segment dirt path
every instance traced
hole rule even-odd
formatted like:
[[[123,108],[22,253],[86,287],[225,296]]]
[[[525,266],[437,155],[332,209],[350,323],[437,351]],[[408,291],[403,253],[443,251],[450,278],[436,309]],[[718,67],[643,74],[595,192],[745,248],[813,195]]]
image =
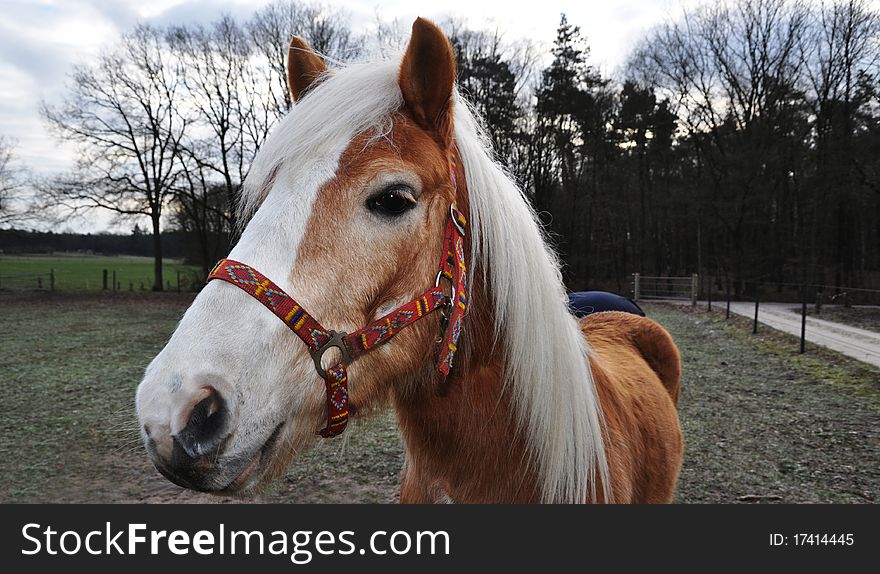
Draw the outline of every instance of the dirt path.
[[[806,320],[806,340],[823,346],[880,368],[880,333],[808,316]],[[793,311],[797,306],[790,303],[768,303],[759,303],[758,321],[773,328],[799,337],[801,330],[801,319],[799,311],[796,315]],[[754,318],[754,303],[742,302],[732,302],[730,308],[733,313],[750,318]]]

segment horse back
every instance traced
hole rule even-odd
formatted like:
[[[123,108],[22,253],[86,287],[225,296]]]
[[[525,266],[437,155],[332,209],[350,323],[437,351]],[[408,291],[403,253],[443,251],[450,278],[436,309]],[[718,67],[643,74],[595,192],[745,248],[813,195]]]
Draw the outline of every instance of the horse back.
[[[658,324],[647,318],[623,312],[604,312],[587,316],[580,321],[580,326],[590,345],[591,368],[606,425],[606,450],[615,501],[643,503],[668,502],[672,500],[683,454],[683,443],[677,409],[680,387],[681,366],[679,353],[670,335]]]
[[[593,348],[603,354],[611,354],[613,362],[621,362],[631,355],[635,355],[642,359],[657,376],[676,406],[680,395],[681,362],[678,349],[669,333],[653,320],[629,313],[617,312],[605,312],[588,316],[581,320],[582,329]]]

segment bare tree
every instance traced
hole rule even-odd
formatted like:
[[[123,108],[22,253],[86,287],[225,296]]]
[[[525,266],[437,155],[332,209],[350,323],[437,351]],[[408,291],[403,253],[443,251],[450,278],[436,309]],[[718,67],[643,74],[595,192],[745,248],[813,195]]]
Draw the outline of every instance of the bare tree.
[[[294,0],[277,0],[256,12],[249,24],[249,28],[255,47],[266,59],[273,78],[271,93],[276,99],[279,116],[291,108],[291,102],[287,87],[286,60],[291,37],[295,35],[303,37],[321,55],[345,62],[358,55],[362,48],[362,41],[351,33],[346,12],[315,3],[307,3]]]
[[[743,129],[772,103],[781,85],[796,83],[800,64],[797,49],[806,26],[808,13],[803,3],[796,0],[739,0],[731,3],[706,4],[691,12],[685,12],[680,20],[661,25],[646,37],[631,55],[627,72],[642,85],[655,86],[676,105],[676,111],[691,131],[715,131],[726,121],[734,121],[737,128]]]
[[[222,180],[231,200],[240,182],[244,177],[252,155],[245,150],[242,116],[246,113],[241,100],[245,95],[244,77],[253,67],[249,61],[251,51],[248,39],[238,24],[228,16],[213,23],[208,29],[201,26],[174,27],[169,30],[167,36],[172,53],[186,72],[183,77],[187,97],[184,105],[192,110],[195,123],[183,144],[196,140],[204,144],[198,155],[194,145],[190,145],[188,151],[196,162],[203,164]]]
[[[833,112],[830,108],[836,105],[845,105],[853,99],[859,71],[876,72],[880,53],[877,44],[880,33],[880,14],[872,10],[864,0],[844,0],[822,6],[812,12],[809,33],[804,35],[800,48],[813,112],[817,115],[819,133],[817,137],[824,137]]]
[[[147,216],[151,220],[154,255],[154,290],[163,290],[161,228],[163,210],[171,198],[180,175],[179,146],[190,120],[179,113],[183,93],[179,67],[167,49],[160,30],[140,24],[111,50],[102,54],[95,65],[76,66],[71,76],[66,100],[61,106],[41,105],[42,115],[59,138],[78,144],[79,155],[74,173],[53,183],[51,201],[73,210],[101,208],[127,216]]]
[[[25,198],[22,197],[25,187],[23,168],[16,163],[14,154],[15,142],[4,135],[0,135],[0,226],[18,223],[25,220],[30,215],[25,204]]]
[[[183,173],[176,190],[178,198],[176,220],[180,227],[194,234],[198,242],[202,265],[206,272],[225,246],[216,237],[228,237],[233,226],[233,207],[240,187],[255,153],[269,129],[269,121],[255,121],[250,115],[262,107],[274,105],[274,100],[265,96],[265,91],[253,77],[255,67],[251,61],[252,47],[248,36],[237,22],[227,16],[208,26],[177,26],[169,29],[166,36],[170,49],[185,72],[183,80],[187,96],[178,113],[193,120],[178,149]],[[264,110],[259,119],[271,117],[272,113]]]
[[[406,47],[409,36],[409,30],[405,23],[397,18],[390,20],[385,20],[377,7],[374,14],[374,22],[371,33],[368,33],[371,41],[369,46],[383,56],[389,56],[402,53]]]
[[[818,254],[817,230],[821,222],[834,227],[835,285],[852,281],[857,270],[860,252],[868,250],[864,240],[859,234],[859,219],[864,216],[854,207],[863,203],[856,198],[861,189],[876,189],[869,174],[876,160],[874,151],[865,152],[857,144],[859,134],[866,130],[859,124],[860,108],[864,107],[876,89],[869,86],[877,74],[880,60],[880,16],[865,0],[839,0],[830,4],[824,4],[813,11],[809,29],[800,46],[807,88],[807,102],[815,118],[812,135],[815,152],[816,184],[823,192],[823,201],[814,203],[811,243],[812,264],[815,268]]]

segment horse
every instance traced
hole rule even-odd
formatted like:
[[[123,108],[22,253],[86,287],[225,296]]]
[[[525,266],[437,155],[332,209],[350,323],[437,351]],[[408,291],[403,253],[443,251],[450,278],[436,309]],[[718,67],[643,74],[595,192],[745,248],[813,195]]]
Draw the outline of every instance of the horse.
[[[449,40],[436,25],[419,17],[402,57],[389,61],[357,63],[333,70],[301,39],[294,36],[288,53],[288,83],[293,106],[260,148],[242,188],[238,217],[246,223],[228,258],[217,265],[163,349],[149,364],[136,391],[136,410],[146,451],[158,471],[181,487],[209,492],[249,496],[282,473],[296,453],[342,432],[349,417],[360,418],[390,406],[395,412],[405,448],[399,498],[401,503],[656,503],[672,501],[684,450],[676,406],[680,391],[680,359],[671,335],[651,319],[621,312],[594,313],[579,320],[569,312],[559,261],[524,193],[495,159],[481,121],[455,87],[455,60]]]

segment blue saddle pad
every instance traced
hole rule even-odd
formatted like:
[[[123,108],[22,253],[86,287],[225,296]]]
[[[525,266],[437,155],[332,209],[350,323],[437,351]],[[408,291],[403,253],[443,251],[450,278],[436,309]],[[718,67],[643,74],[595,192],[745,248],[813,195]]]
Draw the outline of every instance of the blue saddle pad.
[[[631,299],[611,293],[602,291],[589,291],[585,292],[575,292],[569,293],[569,306],[573,314],[578,317],[583,317],[590,314],[606,311],[623,311],[641,316],[645,316],[645,312]]]

